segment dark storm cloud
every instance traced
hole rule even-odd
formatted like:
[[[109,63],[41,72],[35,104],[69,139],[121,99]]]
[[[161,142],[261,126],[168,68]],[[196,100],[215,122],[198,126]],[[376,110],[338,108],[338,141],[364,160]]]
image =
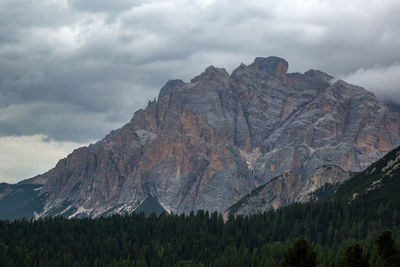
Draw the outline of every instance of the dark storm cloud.
[[[360,84],[382,96],[393,96],[400,101],[398,66],[400,59],[400,3],[396,1],[240,1],[136,1],[42,0],[37,1],[13,0],[3,0],[0,4],[0,136],[13,136],[41,134],[55,140],[83,142],[100,138],[112,129],[121,126],[130,119],[134,111],[145,106],[147,101],[157,96],[159,88],[170,78],[181,78],[187,80],[196,75],[209,65],[225,67],[230,71],[242,62],[249,63],[257,56],[277,55],[286,58],[290,64],[290,71],[305,71],[311,68],[320,69],[338,77],[346,77],[352,82]]]

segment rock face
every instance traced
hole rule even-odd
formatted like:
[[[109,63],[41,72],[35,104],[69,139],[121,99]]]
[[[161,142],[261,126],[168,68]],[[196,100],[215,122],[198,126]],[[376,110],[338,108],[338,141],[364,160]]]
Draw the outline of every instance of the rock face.
[[[337,166],[333,165],[326,165],[321,167],[320,167],[313,171],[309,177],[307,178],[305,183],[301,191],[295,199],[294,202],[306,202],[310,200],[311,194],[321,187],[326,184],[336,184],[341,183],[348,179],[352,176],[350,172],[345,171],[341,168]]]
[[[350,202],[360,203],[363,207],[377,210],[379,203],[386,203],[390,202],[391,207],[400,207],[400,201],[399,195],[400,189],[400,146],[388,153],[380,160],[372,164],[366,169],[345,182],[338,188],[335,194],[337,198]]]
[[[238,215],[247,215],[279,208],[297,202],[307,202],[311,197],[311,193],[326,184],[333,184],[340,183],[350,178],[349,173],[337,166],[333,165],[328,165],[317,168],[304,181],[300,175],[291,171],[285,173],[279,176],[274,178],[265,184],[257,188],[249,194],[244,197],[234,205],[227,210],[227,213],[232,213]]]
[[[151,193],[168,212],[181,213],[201,209],[224,211],[234,203],[260,185],[285,172],[292,171],[300,175],[291,177],[303,181],[318,167],[329,164],[335,164],[346,170],[359,171],[400,143],[398,118],[371,93],[362,88],[340,81],[330,84],[332,77],[319,71],[311,70],[305,73],[287,73],[288,63],[283,59],[276,57],[258,58],[250,65],[241,65],[229,75],[225,70],[211,66],[188,83],[178,80],[169,81],[161,90],[157,101],[150,102],[144,110],[137,111],[130,122],[95,144],[77,149],[66,158],[59,161],[55,168],[34,179],[45,184],[39,194],[46,197],[45,207],[39,215],[98,216],[117,209],[119,213],[134,210]]]

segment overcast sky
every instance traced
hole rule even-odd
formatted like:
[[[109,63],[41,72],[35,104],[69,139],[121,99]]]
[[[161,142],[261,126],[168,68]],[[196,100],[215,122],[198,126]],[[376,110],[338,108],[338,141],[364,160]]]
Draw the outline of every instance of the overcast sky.
[[[110,131],[127,123],[137,109],[145,107],[148,101],[158,95],[158,91],[169,79],[180,78],[186,81],[200,73],[209,65],[226,68],[230,72],[241,63],[250,64],[256,56],[281,56],[289,62],[291,72],[319,69],[332,75],[363,86],[379,95],[400,101],[400,0],[335,0],[211,1],[174,0],[170,1],[106,0],[0,0],[0,181],[16,182],[48,170],[75,148],[100,139]]]

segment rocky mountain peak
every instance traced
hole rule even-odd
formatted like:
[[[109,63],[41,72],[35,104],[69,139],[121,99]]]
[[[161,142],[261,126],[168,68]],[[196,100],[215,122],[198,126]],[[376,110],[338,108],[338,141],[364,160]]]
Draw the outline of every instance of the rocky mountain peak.
[[[279,76],[283,77],[286,76],[288,68],[288,62],[282,58],[273,56],[269,57],[259,57],[255,58],[254,62],[249,66],[253,68],[257,71],[265,73],[268,75],[275,76]]]
[[[128,212],[134,210],[147,197],[149,188],[152,194],[166,210],[176,213],[195,211],[201,209],[223,211],[258,186],[284,173],[289,173],[277,181],[292,181],[293,187],[287,195],[293,196],[293,190],[303,190],[303,182],[316,168],[330,164],[338,165],[344,170],[361,170],[392,148],[400,144],[400,120],[382,103],[364,89],[339,81],[331,85],[332,76],[319,71],[287,74],[288,64],[284,59],[277,57],[260,58],[248,66],[243,64],[229,75],[224,69],[211,66],[189,83],[185,83],[181,80],[170,80],[161,90],[158,99],[135,113],[130,123],[112,132],[102,140],[86,148],[76,150],[66,158],[59,161],[55,168],[31,180],[46,182],[39,194],[45,201],[43,210],[37,213],[41,216],[72,214],[71,216],[97,216],[114,212]],[[308,185],[312,188],[319,185],[318,179]]]
[[[178,79],[173,79],[175,80],[169,80],[161,89],[158,98],[161,98],[168,94],[168,92],[172,89],[179,87],[181,87],[185,84],[182,80]]]
[[[217,68],[212,65],[210,65],[210,66],[206,68],[204,72],[198,76],[197,76],[190,81],[192,82],[204,81],[221,80],[229,79],[230,76],[224,68]]]
[[[274,56],[268,57],[257,57],[252,64],[248,65],[242,64],[232,72],[232,78],[239,80],[247,79],[248,77],[252,77],[256,76],[259,77],[263,77],[263,79],[268,79],[276,77],[286,78],[287,74],[288,66],[288,62],[282,58]]]
[[[334,77],[327,74],[319,70],[313,70],[313,69],[304,73],[304,77],[307,79],[311,79],[324,81],[327,82],[331,82]]]

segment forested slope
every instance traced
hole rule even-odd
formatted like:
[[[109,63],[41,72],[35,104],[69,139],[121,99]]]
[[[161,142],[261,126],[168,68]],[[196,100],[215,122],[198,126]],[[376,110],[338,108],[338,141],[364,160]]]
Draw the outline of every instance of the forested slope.
[[[186,215],[166,214],[145,216],[145,214],[117,215],[92,219],[45,218],[34,221],[23,220],[9,221],[0,221],[0,266],[175,266],[179,264],[186,266],[280,266],[284,258],[284,253],[296,238],[303,238],[309,241],[317,255],[320,266],[340,266],[345,249],[357,243],[364,249],[371,266],[387,266],[380,256],[376,247],[377,238],[384,229],[391,230],[398,246],[400,239],[400,208],[396,192],[389,193],[388,188],[395,190],[400,178],[397,172],[397,162],[400,152],[397,148],[362,173],[356,176],[341,186],[337,191],[334,199],[291,205],[287,207],[256,214],[247,217],[230,215],[224,222],[222,214],[200,211]],[[378,180],[381,185],[368,190]]]

